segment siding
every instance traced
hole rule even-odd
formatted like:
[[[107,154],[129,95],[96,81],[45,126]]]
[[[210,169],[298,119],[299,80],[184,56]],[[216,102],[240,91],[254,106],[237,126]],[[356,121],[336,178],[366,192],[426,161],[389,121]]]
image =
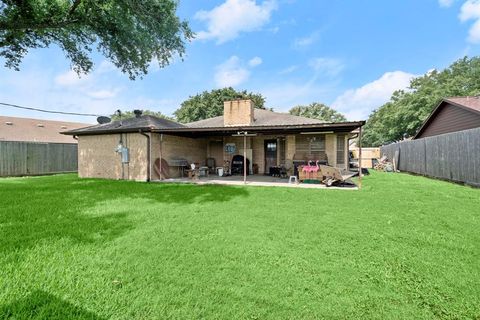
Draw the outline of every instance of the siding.
[[[446,103],[444,103],[429,122],[419,135],[415,138],[417,139],[427,137],[469,129],[480,127],[480,115],[474,112]]]

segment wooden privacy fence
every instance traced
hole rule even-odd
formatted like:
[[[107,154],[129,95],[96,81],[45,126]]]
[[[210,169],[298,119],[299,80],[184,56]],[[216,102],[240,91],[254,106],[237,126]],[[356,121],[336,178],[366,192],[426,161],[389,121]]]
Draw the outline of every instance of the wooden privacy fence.
[[[77,163],[77,144],[61,143],[20,142],[14,141],[0,141],[0,176],[10,176],[37,175],[68,172],[75,172],[78,170]]]
[[[464,183],[476,186],[480,186],[480,128],[467,130],[409,141],[405,141],[381,147],[381,155],[386,155],[391,161],[395,156],[396,151],[399,157],[397,167],[398,170]]]

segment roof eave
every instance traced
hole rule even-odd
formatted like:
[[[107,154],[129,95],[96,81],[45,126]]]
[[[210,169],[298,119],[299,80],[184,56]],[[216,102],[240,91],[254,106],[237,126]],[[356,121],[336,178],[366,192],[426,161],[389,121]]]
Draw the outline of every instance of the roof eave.
[[[148,127],[142,127],[138,128],[121,128],[109,129],[90,131],[76,131],[74,130],[62,132],[59,132],[64,135],[70,135],[74,136],[89,135],[110,134],[121,133],[133,133],[141,131],[144,132],[152,132],[153,130],[152,128]]]
[[[223,131],[258,131],[281,130],[298,130],[302,129],[307,130],[315,130],[328,129],[341,128],[352,127],[357,128],[365,125],[365,121],[357,121],[353,122],[329,123],[308,124],[296,125],[280,125],[258,126],[227,126],[217,127],[195,127],[175,128],[171,128],[153,129],[152,132],[159,132],[163,133],[174,132],[206,132],[210,131],[214,132]]]

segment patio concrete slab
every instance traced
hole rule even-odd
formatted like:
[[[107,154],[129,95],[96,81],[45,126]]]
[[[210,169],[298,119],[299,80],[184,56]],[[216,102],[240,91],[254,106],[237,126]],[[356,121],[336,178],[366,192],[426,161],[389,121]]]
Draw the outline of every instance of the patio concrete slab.
[[[251,175],[247,176],[247,181],[245,184],[242,176],[236,176],[220,177],[215,175],[211,175],[208,177],[200,177],[197,181],[189,178],[179,178],[165,179],[161,181],[156,181],[154,182],[169,183],[186,183],[204,185],[222,185],[245,186],[281,187],[298,188],[320,189],[341,190],[358,190],[358,186],[354,186],[336,187],[338,186],[327,187],[323,184],[292,183],[288,183],[288,179],[284,179],[276,177],[261,175]]]

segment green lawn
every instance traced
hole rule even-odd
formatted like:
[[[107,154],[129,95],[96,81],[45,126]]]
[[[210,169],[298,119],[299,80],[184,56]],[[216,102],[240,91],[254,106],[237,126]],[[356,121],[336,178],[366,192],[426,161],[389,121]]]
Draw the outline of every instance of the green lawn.
[[[362,191],[151,184],[120,181],[80,179],[73,175],[26,178],[0,179],[0,318],[25,319],[161,319],[170,318],[277,319],[358,318],[375,319],[480,318],[480,190],[425,178],[401,174],[375,173],[365,179]]]

